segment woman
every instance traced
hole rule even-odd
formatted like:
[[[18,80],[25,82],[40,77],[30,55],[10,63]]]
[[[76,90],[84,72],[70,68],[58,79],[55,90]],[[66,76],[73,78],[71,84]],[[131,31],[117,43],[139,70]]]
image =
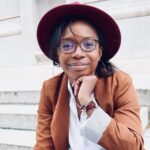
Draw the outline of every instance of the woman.
[[[118,26],[110,16],[101,10],[90,6],[73,3],[75,4],[62,5],[55,8],[46,13],[39,23],[37,35],[38,41],[41,48],[45,55],[53,61],[54,65],[60,65],[64,72],[44,82],[41,93],[41,97],[38,110],[38,119],[36,143],[34,150],[142,150],[143,140],[141,134],[141,124],[139,116],[140,107],[137,98],[130,76],[114,67],[109,61],[117,52],[119,48],[121,39],[120,32]]]

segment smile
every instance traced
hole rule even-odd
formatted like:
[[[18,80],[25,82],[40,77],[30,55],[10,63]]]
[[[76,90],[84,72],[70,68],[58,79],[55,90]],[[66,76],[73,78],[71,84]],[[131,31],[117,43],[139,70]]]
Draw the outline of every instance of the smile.
[[[77,71],[81,71],[86,69],[90,67],[90,64],[88,63],[78,62],[74,62],[76,63],[72,63],[68,64],[68,68],[71,70]]]
[[[89,66],[89,63],[80,62],[77,62],[68,64],[70,66]]]

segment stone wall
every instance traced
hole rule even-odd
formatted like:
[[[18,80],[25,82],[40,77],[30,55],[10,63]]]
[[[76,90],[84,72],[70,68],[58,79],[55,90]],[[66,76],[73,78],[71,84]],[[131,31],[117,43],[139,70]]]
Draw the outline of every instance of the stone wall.
[[[7,68],[29,66],[33,66],[45,62],[45,63],[49,62],[39,49],[36,39],[36,31],[37,25],[40,19],[45,12],[51,8],[60,4],[63,4],[72,2],[75,0],[24,0],[26,1],[19,0],[15,0],[11,1],[7,0],[1,0],[0,3],[0,68]],[[149,43],[150,35],[150,0],[121,0],[123,1],[117,0],[82,0],[81,2],[85,3],[89,5],[95,6],[108,12],[118,23],[120,27],[122,34],[122,43],[119,52],[113,60],[118,62],[123,60],[146,59],[150,60],[150,41]]]

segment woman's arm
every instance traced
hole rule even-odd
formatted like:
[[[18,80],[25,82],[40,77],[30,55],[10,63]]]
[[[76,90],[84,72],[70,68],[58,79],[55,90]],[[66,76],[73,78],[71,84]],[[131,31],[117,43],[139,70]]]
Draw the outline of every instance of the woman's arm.
[[[132,80],[129,76],[125,76],[125,78],[121,79],[117,89],[114,93],[114,106],[115,108],[113,117],[110,123],[98,143],[105,147],[106,149],[111,150],[115,149],[122,150],[142,150],[143,144],[143,140],[141,135],[142,133],[140,117],[140,106],[138,102],[136,92],[133,86]]]
[[[52,111],[52,104],[47,95],[45,91],[46,91],[45,88],[45,84],[44,82],[41,92],[41,96],[39,105],[38,110],[38,120],[36,132],[36,143],[34,147],[34,150],[52,150],[56,149],[54,147],[53,141],[51,135],[51,129],[50,129],[52,117],[53,112]]]
[[[112,91],[114,107],[114,113],[112,117],[108,116],[106,112],[105,112],[99,107],[94,110],[93,111],[90,117],[89,117],[81,130],[81,134],[86,138],[87,138],[92,141],[99,144],[108,150],[141,150],[143,145],[143,142],[141,134],[141,124],[139,116],[140,107],[137,98],[136,93],[134,88],[130,77],[126,75],[120,80],[120,78],[115,89],[112,86]]]

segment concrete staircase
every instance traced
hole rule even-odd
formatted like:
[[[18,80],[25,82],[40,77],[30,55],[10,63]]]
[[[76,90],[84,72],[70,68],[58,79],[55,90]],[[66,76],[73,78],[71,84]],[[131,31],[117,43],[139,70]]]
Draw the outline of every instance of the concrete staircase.
[[[42,85],[42,82],[53,74],[52,70],[49,64],[48,66],[43,65],[39,66],[23,68],[9,69],[1,69],[0,72],[0,150],[32,150],[35,143],[35,139],[36,121],[37,118],[36,115],[40,94],[40,90]]]
[[[145,148],[146,150],[150,150],[150,69],[148,69],[148,67],[150,64],[150,59],[143,58],[141,59],[127,59],[113,60],[113,63],[117,64],[117,67],[122,69],[123,71],[127,72],[132,76],[134,85],[137,90],[138,98],[139,96],[140,103],[142,107],[147,107],[142,110],[141,111],[141,117],[143,129],[143,133],[145,144]]]
[[[0,150],[32,150],[35,142],[36,116],[37,108],[40,95],[40,91],[43,81],[48,78],[51,77],[54,72],[54,70],[48,66],[44,66],[40,66],[31,68],[20,68],[9,70],[4,70],[0,71],[0,86],[0,101]],[[142,121],[143,133],[145,141],[145,146],[146,150],[150,150],[150,128],[148,128],[149,123],[148,122],[148,108],[150,111],[150,89],[140,88],[142,89],[137,89],[138,95],[140,99],[141,106],[141,117]],[[55,72],[59,72],[58,70]]]
[[[6,92],[2,91],[4,92],[0,92],[0,150],[32,150],[35,143],[35,139],[36,119],[37,105],[39,98],[39,91],[24,91]],[[18,101],[18,99],[22,99],[23,100]],[[24,100],[29,99],[26,101]]]
[[[140,115],[141,118],[143,131],[143,135],[145,144],[143,145],[145,145],[145,149],[148,150],[150,150],[150,89],[148,90],[149,89],[144,90],[146,89],[138,89],[137,92],[140,102],[141,106],[142,106],[141,109],[141,115],[140,113],[141,117]]]

